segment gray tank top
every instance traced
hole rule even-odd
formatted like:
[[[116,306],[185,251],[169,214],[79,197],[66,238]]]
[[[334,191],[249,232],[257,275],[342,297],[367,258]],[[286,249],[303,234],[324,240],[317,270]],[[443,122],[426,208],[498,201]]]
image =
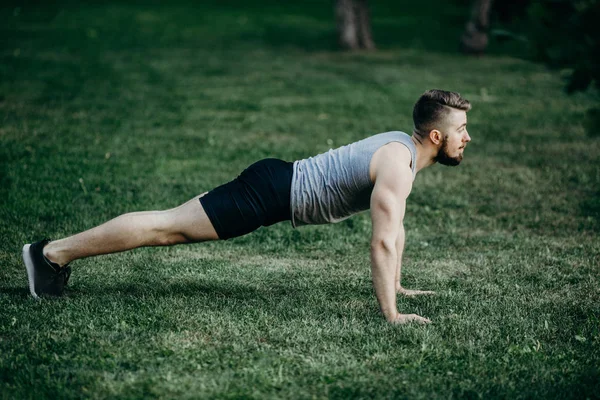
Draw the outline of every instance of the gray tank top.
[[[371,193],[374,185],[370,178],[369,171],[370,162],[373,155],[380,147],[391,142],[399,142],[405,145],[410,151],[412,160],[411,165],[414,180],[415,170],[416,148],[410,136],[403,132],[393,131],[375,135],[345,146],[305,159],[294,162],[291,190],[291,222],[294,227],[310,224],[336,223],[357,213],[369,209]]]

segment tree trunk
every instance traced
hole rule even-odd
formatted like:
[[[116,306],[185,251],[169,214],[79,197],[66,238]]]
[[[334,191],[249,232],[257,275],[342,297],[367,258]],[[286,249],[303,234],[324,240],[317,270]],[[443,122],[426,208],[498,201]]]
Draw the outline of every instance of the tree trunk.
[[[471,11],[471,18],[467,23],[463,34],[461,38],[461,51],[468,53],[480,54],[486,51],[488,43],[488,35],[490,15],[493,0],[474,0]]]
[[[359,40],[362,48],[370,50],[375,49],[375,45],[372,37],[370,19],[367,0],[357,0],[355,3],[355,8],[357,15],[358,19],[359,33]]]
[[[359,48],[356,20],[353,0],[336,0],[335,7],[339,40],[341,47],[348,50],[355,50]]]
[[[368,10],[368,0],[335,0],[335,10],[338,34],[340,46],[344,49],[349,50],[356,50],[361,48],[368,49],[374,49],[375,45],[372,36],[370,22],[370,18]]]

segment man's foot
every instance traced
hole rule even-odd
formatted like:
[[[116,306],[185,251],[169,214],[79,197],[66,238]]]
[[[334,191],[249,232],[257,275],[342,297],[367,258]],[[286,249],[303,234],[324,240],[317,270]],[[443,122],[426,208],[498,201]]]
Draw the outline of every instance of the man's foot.
[[[26,244],[23,248],[23,258],[26,268],[28,277],[30,292],[34,298],[38,298],[39,295],[46,294],[54,296],[58,296],[62,295],[71,273],[71,269],[68,265],[61,267],[57,264],[50,262],[43,254],[43,249],[46,244],[50,242],[49,238],[32,244]]]

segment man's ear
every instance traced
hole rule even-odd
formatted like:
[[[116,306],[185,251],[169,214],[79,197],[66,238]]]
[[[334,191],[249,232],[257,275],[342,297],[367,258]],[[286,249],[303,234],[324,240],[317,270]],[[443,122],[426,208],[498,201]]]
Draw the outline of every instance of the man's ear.
[[[438,130],[435,129],[430,131],[429,136],[430,140],[436,145],[439,145],[442,141],[443,136],[441,132]]]

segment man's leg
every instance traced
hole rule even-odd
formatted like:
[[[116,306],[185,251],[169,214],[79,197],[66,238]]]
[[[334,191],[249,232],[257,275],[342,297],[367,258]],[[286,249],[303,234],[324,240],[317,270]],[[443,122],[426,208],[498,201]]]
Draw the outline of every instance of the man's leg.
[[[162,211],[135,212],[121,215],[99,226],[66,238],[50,242],[43,249],[44,256],[49,260],[62,266],[67,264],[77,259],[104,254],[120,252],[144,246],[163,246],[204,241],[215,240],[219,238],[199,200],[202,194],[175,208]]]

